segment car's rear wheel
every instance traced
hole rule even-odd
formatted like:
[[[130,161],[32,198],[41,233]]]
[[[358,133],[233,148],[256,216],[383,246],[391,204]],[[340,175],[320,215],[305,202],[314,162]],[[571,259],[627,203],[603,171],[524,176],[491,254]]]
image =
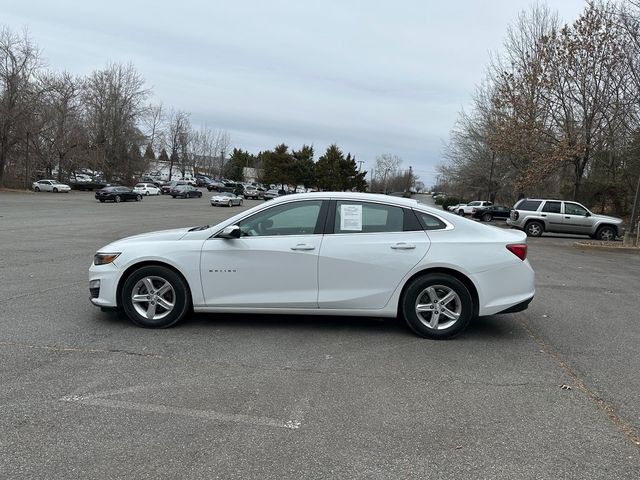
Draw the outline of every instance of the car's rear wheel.
[[[243,205],[243,201],[242,198],[239,202],[239,206],[242,206]]]
[[[145,266],[135,271],[126,279],[122,289],[122,305],[128,317],[137,325],[149,328],[164,328],[172,326],[183,318],[188,313],[190,305],[188,288],[182,277],[175,272],[165,267],[159,266]]]
[[[402,313],[409,327],[417,334],[423,337],[437,339],[444,339],[451,338],[459,334],[466,328],[474,314],[473,298],[467,288],[461,281],[454,277],[446,274],[435,273],[424,275],[413,280],[406,289],[401,302]]]
[[[227,204],[228,207],[232,207],[232,202],[230,199]]]
[[[604,241],[611,241],[615,240],[616,236],[616,232],[615,232],[614,228],[607,226],[603,226],[598,229],[596,234],[596,238],[599,240]]]
[[[528,236],[535,237],[540,237],[544,231],[544,227],[542,223],[536,221],[532,221],[527,224],[525,228],[525,232]]]
[[[116,195],[114,199],[114,200],[116,203],[120,203],[122,199],[121,196],[117,195]]]
[[[99,202],[103,203],[106,201],[103,199],[99,199]]]
[[[481,219],[485,222],[489,222],[492,221],[493,216],[489,213],[484,213],[486,214],[483,214]]]
[[[149,190],[145,191],[145,195],[148,196],[149,195],[149,191],[147,191]]]

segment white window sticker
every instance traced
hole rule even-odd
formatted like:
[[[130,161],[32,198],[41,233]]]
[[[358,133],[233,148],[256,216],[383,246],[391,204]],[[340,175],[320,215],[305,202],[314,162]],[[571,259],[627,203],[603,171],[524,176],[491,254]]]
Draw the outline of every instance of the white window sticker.
[[[340,229],[343,231],[362,231],[362,205],[341,205],[340,216]]]

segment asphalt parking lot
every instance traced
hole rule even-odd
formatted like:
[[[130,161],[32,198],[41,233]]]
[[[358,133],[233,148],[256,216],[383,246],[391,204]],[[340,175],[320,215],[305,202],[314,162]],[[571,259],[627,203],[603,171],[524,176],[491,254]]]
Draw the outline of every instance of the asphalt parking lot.
[[[99,204],[88,191],[65,194],[0,193],[0,478],[261,478],[346,478],[637,479],[640,473],[640,325],[639,279],[640,255],[574,249],[575,236],[530,238],[529,258],[537,274],[537,297],[526,312],[478,319],[462,337],[449,341],[428,341],[415,336],[399,321],[370,318],[221,315],[195,315],[175,328],[157,331],[137,328],[117,313],[103,313],[88,302],[87,270],[95,250],[115,239],[151,230],[214,223],[257,202],[245,200],[245,207],[211,208],[206,191],[202,199],[145,198],[141,203]]]

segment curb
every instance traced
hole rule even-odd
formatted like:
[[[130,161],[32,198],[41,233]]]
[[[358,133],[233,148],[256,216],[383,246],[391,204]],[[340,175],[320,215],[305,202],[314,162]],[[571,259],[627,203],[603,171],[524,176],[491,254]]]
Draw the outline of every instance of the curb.
[[[602,245],[598,245],[581,242],[576,242],[572,245],[576,248],[581,249],[587,249],[604,251],[619,252],[631,252],[640,253],[640,247],[634,247],[622,246],[618,247],[616,246]]]

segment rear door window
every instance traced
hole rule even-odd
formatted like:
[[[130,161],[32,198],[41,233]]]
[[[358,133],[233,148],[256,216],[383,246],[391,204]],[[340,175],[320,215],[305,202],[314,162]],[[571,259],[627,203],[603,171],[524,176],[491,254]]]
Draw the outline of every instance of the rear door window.
[[[560,214],[561,212],[561,202],[551,201],[547,201],[543,207],[541,212],[555,213]]]

